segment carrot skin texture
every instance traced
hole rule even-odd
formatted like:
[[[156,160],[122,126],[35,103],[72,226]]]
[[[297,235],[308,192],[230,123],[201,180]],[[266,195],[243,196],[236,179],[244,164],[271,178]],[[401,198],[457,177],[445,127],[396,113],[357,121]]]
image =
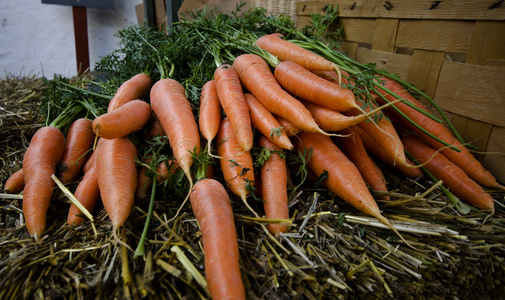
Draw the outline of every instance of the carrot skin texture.
[[[223,64],[217,68],[214,74],[216,88],[219,100],[222,107],[234,130],[235,136],[239,144],[243,150],[247,151],[251,149],[253,145],[253,134],[250,116],[248,106],[246,102],[238,74],[229,64]]]
[[[346,111],[352,108],[358,108],[354,94],[350,89],[344,88],[317,75],[296,63],[291,61],[283,61],[276,66],[274,73],[276,79],[282,87],[294,96],[328,108],[335,111]]]
[[[322,129],[326,131],[339,131],[352,126],[359,124],[367,119],[367,114],[359,114],[355,116],[348,116],[341,113],[328,108],[324,106],[313,103],[306,101],[301,101],[309,110],[313,116],[315,120]]]
[[[279,116],[274,116],[279,123],[283,128],[283,130],[287,135],[288,137],[292,137],[296,135],[299,131],[300,133],[300,129],[293,125],[292,123],[285,119]]]
[[[19,170],[13,173],[7,180],[4,185],[4,191],[9,194],[16,194],[20,193],[23,189],[25,185],[23,173],[23,169],[19,169]]]
[[[206,277],[208,282],[209,289],[212,299],[245,299],[245,291],[240,272],[238,244],[233,214],[228,194],[222,184],[213,179],[202,179],[196,183],[191,193],[190,198],[191,206],[195,216],[199,223],[202,234]]]
[[[63,184],[73,181],[85,162],[86,156],[86,152],[89,151],[94,141],[95,135],[92,128],[92,120],[84,118],[82,118],[75,121],[71,126],[66,137],[66,145],[60,164],[64,165],[65,169],[61,173],[60,180]]]
[[[233,66],[239,75],[241,81],[245,88],[251,93],[272,113],[278,115],[287,120],[297,127],[304,131],[315,132],[324,132],[319,127],[308,109],[299,101],[283,89],[278,83],[264,59],[257,55],[253,54],[243,54],[234,59]]]
[[[95,164],[95,160],[96,156],[94,151],[93,151],[85,163],[82,169],[83,171],[83,173],[87,173],[94,165]]]
[[[216,136],[219,129],[220,122],[222,118],[221,113],[222,108],[219,100],[215,82],[214,80],[209,80],[211,81],[206,82],[202,88],[200,100],[200,105],[198,125],[201,133],[207,141],[209,150],[210,149],[210,145]]]
[[[109,103],[108,108],[108,113],[118,108],[128,102],[137,99],[143,99],[149,95],[149,91],[153,83],[151,78],[147,74],[141,73],[134,76],[125,82],[119,87],[114,96]]]
[[[97,136],[106,139],[110,139],[119,138],[141,129],[147,124],[151,116],[151,108],[147,102],[140,100],[133,100],[126,103],[120,107],[108,113],[101,115],[93,120],[93,130]]]
[[[249,108],[252,124],[253,126],[272,142],[278,146],[283,149],[292,150],[294,147],[291,142],[283,128],[279,133],[271,131],[274,129],[278,129],[282,127],[275,117],[260,102],[252,94],[246,93],[245,98]]]
[[[23,202],[23,210],[25,218],[26,227],[29,233],[38,240],[45,229],[46,223],[46,214],[53,194],[53,190],[55,183],[51,177],[55,172],[56,166],[62,157],[65,146],[65,137],[59,129],[50,126],[46,126],[39,129],[32,138],[29,146],[23,158],[23,172],[25,184]]]
[[[134,144],[128,138],[118,138],[110,140],[103,139],[96,151],[97,158],[96,163],[98,183],[101,197],[106,211],[115,230],[124,224],[130,213],[134,203],[134,198],[137,185],[137,173],[135,164],[135,160],[137,156],[137,150]]]
[[[481,209],[494,211],[494,199],[487,193],[483,190],[481,186],[469,177],[464,171],[442,154],[418,137],[410,135],[401,139],[404,144],[407,151],[422,164],[428,162],[424,166],[438,179],[443,181],[443,185],[460,198]]]
[[[264,136],[259,139],[259,146],[270,149],[271,155],[269,159],[264,164],[261,169],[261,185],[262,197],[264,201],[264,210],[267,219],[274,219],[278,218],[283,219],[289,219],[288,196],[287,185],[288,183],[287,168],[286,160],[280,156],[278,152],[283,151]],[[288,226],[280,224],[269,224],[267,228],[274,236],[279,236],[279,234],[287,231]]]
[[[100,192],[98,184],[97,169],[94,165],[88,172],[86,172],[83,178],[79,183],[74,193],[74,195],[85,208],[90,212],[92,212],[97,202],[100,197]],[[71,204],[68,214],[67,219],[67,225],[80,225],[84,220],[79,216],[81,213],[79,209],[73,204]]]

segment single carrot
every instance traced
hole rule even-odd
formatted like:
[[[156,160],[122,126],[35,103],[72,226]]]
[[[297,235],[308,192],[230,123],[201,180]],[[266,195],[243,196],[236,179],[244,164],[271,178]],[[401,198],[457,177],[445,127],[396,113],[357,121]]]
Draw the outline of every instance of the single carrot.
[[[60,162],[61,168],[60,180],[63,184],[73,181],[81,169],[86,160],[86,154],[90,149],[94,141],[95,135],[92,128],[92,120],[85,118],[81,118],[73,122],[66,136],[66,143],[64,152]]]
[[[27,230],[37,241],[45,229],[46,223],[46,214],[53,194],[53,190],[55,183],[51,176],[55,173],[57,164],[60,160],[64,151],[65,145],[65,138],[61,131],[57,128],[52,126],[46,126],[37,130],[31,140],[28,148],[24,155],[23,162],[23,173],[25,185],[23,196],[23,211]]]
[[[137,175],[135,161],[137,154],[136,146],[127,138],[117,138],[115,139],[102,139],[96,150],[96,163],[98,184],[103,204],[106,211],[110,219],[115,233],[121,227],[129,216],[134,203],[134,197],[137,185]]]
[[[175,159],[173,159],[168,161],[168,166],[165,161],[160,162],[156,169],[156,174],[157,174],[156,178],[158,183],[160,183],[164,181],[169,178],[169,176],[176,173],[180,168]]]
[[[158,118],[154,118],[154,119],[150,125],[149,128],[146,133],[145,137],[146,139],[150,139],[154,137],[165,136],[165,133]]]
[[[223,64],[215,70],[214,76],[217,93],[221,105],[226,115],[234,130],[235,136],[239,144],[244,151],[249,151],[253,145],[253,134],[248,106],[245,100],[244,95],[238,74],[229,64]]]
[[[299,131],[300,133],[300,129],[294,126],[292,123],[285,119],[279,116],[274,116],[281,126],[286,133],[288,137],[290,137],[295,136]]]
[[[85,208],[91,213],[100,197],[100,190],[98,184],[97,169],[95,164],[89,171],[85,173],[84,177],[82,179],[79,183],[74,193],[74,195]],[[80,217],[81,213],[77,206],[75,204],[71,204],[68,214],[67,219],[67,225],[80,225],[84,220]]]
[[[270,112],[290,121],[295,126],[304,131],[326,133],[318,126],[310,112],[303,104],[288,93],[279,85],[266,62],[260,56],[253,54],[242,54],[235,59],[232,67],[236,69],[242,83],[248,91],[252,93]]]
[[[258,142],[259,147],[265,148],[270,154],[270,157],[266,160],[261,168],[261,185],[262,197],[264,201],[264,207],[266,218],[271,219],[289,219],[288,196],[287,186],[288,182],[287,173],[287,166],[285,158],[281,156],[282,149],[277,146],[264,136],[262,136]],[[274,236],[279,236],[280,233],[285,233],[288,227],[289,226],[280,224],[269,224],[267,228]]]
[[[468,176],[464,171],[442,154],[421,139],[421,138],[411,135],[401,139],[406,149],[412,156],[439,180],[442,180],[444,186],[461,199],[481,209],[485,210],[494,211],[494,200],[489,194],[484,191],[482,187]]]
[[[233,213],[231,206],[229,197],[223,185],[214,179],[204,179],[197,181],[190,195],[190,200],[192,209],[201,229],[203,243],[205,267],[205,271],[209,289],[212,299],[245,299],[245,291],[240,271],[238,245]]]
[[[23,169],[19,169],[19,170],[13,173],[7,180],[4,185],[4,189],[6,193],[11,194],[17,194],[21,192],[24,188],[25,184],[23,174]]]
[[[86,173],[94,166],[95,162],[95,158],[96,158],[94,150],[89,156],[89,157],[84,164],[83,168],[82,169],[84,173]]]
[[[269,110],[264,107],[262,103],[257,100],[255,96],[249,93],[244,94],[246,102],[249,108],[251,119],[252,125],[259,131],[267,138],[282,149],[292,150],[294,148],[289,138],[280,124],[275,117],[271,114]]]
[[[153,83],[149,75],[143,73],[139,73],[123,83],[118,89],[113,97],[109,103],[108,108],[108,113],[118,108],[128,102],[133,100],[146,98],[149,94],[149,91]]]
[[[135,195],[136,199],[145,199],[148,195],[147,193],[151,190],[152,186],[152,176],[148,176],[149,167],[142,164],[137,170],[137,187]],[[170,160],[168,168],[164,161],[160,162],[156,167],[156,170],[151,171],[155,172],[157,184],[166,180],[171,175],[175,173],[178,169],[178,163],[174,160]],[[150,164],[151,161],[150,156],[143,161],[146,164]]]
[[[212,156],[211,151],[211,146],[212,142],[216,136],[219,129],[220,122],[222,118],[221,113],[222,108],[218,96],[215,81],[211,80],[206,82],[202,88],[200,99],[199,119],[198,120],[199,129],[201,133],[207,142],[207,150],[209,155]]]
[[[118,138],[139,130],[143,128],[148,122],[151,116],[151,108],[147,102],[140,100],[133,100],[126,103],[120,107],[112,111],[102,115],[94,119],[92,124],[94,133],[101,138],[110,139]]]

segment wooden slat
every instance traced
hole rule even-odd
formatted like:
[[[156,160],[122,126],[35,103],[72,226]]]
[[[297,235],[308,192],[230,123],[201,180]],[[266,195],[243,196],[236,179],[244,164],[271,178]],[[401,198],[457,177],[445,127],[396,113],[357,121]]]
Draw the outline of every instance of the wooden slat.
[[[339,18],[339,25],[343,26],[344,34],[344,39],[347,41],[362,43],[372,44],[373,40],[373,34],[376,23],[376,19],[371,19],[365,18],[361,19],[351,18]]]
[[[425,92],[428,96],[433,97],[438,78],[444,59],[445,53],[437,51],[415,50],[412,59],[408,75],[407,80],[415,85]]]
[[[155,19],[157,27],[160,29],[165,25],[166,25],[166,16],[167,12],[165,6],[165,0],[156,0],[154,1],[155,13]]]
[[[382,51],[389,52],[394,52],[395,47],[395,43],[399,20],[397,19],[391,19],[377,18],[376,23],[375,29],[373,33],[372,50]]]
[[[491,132],[493,126],[489,124],[483,122],[470,119],[459,115],[453,114],[451,117],[451,122],[454,126],[465,142],[477,147],[478,147],[479,151],[480,152],[484,151],[487,147]],[[479,153],[474,153],[475,157],[480,160],[483,158],[483,155]]]
[[[505,144],[505,128],[499,127],[493,127],[490,136],[488,145],[486,149],[487,154],[483,157],[482,163],[486,169],[492,173],[500,183],[505,184],[505,170],[504,165],[505,158],[504,154]]]
[[[419,49],[452,52],[466,52],[470,47],[470,43],[473,31],[474,22],[468,21],[427,20],[401,20],[398,28],[398,32],[396,42],[396,47],[409,47]]]
[[[473,64],[486,65],[487,60],[492,59],[505,59],[505,21],[477,21],[474,26],[473,37],[472,35],[471,43],[466,62]]]
[[[398,74],[402,79],[406,79],[409,71],[412,60],[412,56],[399,54],[395,54],[387,52],[377,51],[362,48],[358,48],[356,57],[356,61],[363,63],[377,63],[378,68],[382,68],[392,73]]]
[[[424,0],[391,0],[387,1],[379,0],[339,0],[337,1],[303,1],[297,3],[297,15],[310,15],[310,12],[323,12],[325,6],[332,4],[339,6],[339,15],[343,17],[388,18],[427,19],[451,19],[474,20],[505,20],[505,4],[500,0],[446,0],[442,1]]]
[[[341,44],[341,52],[345,53],[349,57],[352,59],[356,60],[356,57],[358,49],[358,43],[352,42],[343,41]]]
[[[505,127],[505,84],[505,69],[445,61],[442,66],[437,86],[435,92],[434,99],[442,108],[460,115],[485,122],[494,125]]]
[[[144,4],[139,4],[135,6],[136,15],[137,19],[138,25],[143,25],[143,24],[145,20],[144,11]]]

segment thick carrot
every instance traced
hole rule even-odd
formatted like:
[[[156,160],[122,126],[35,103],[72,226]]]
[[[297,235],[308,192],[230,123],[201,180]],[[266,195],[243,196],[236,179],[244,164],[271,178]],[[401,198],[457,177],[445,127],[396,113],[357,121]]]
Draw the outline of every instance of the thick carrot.
[[[352,108],[361,109],[356,103],[355,95],[349,88],[344,88],[313,73],[307,69],[292,61],[283,61],[276,66],[274,73],[275,77],[279,83],[284,89],[297,98],[300,98],[318,104],[336,111],[346,111]]]
[[[247,93],[245,95],[245,99],[249,108],[251,119],[252,125],[266,137],[271,141],[278,146],[283,149],[292,150],[293,146],[289,138],[280,124],[274,116],[262,104],[258,101],[254,95]]]
[[[104,207],[111,221],[114,231],[124,224],[130,213],[134,203],[134,197],[137,185],[137,175],[135,161],[137,154],[136,146],[127,138],[118,138],[110,140],[102,139],[96,150],[96,163],[98,183],[101,197]]]
[[[223,64],[215,70],[214,76],[216,89],[220,103],[226,115],[234,130],[237,141],[244,151],[249,151],[253,145],[253,134],[248,106],[245,100],[244,95],[238,74],[229,64]]]
[[[333,138],[336,140],[337,145],[342,151],[357,167],[365,181],[372,190],[382,192],[388,192],[384,175],[383,173],[374,161],[369,155],[359,135],[355,131],[355,127],[353,126],[341,131],[342,136]],[[389,201],[389,196],[385,196],[383,198]]]
[[[90,212],[92,212],[97,202],[100,197],[100,190],[98,184],[97,169],[95,164],[91,169],[87,172],[79,183],[74,193],[74,195],[85,208]],[[75,204],[71,204],[68,214],[67,219],[67,225],[80,225],[84,220],[80,217],[81,213]]]
[[[94,141],[95,135],[92,128],[92,121],[86,118],[82,118],[73,122],[66,136],[66,145],[60,164],[62,166],[60,180],[64,184],[73,181],[81,169],[86,160],[86,154],[90,149]]]
[[[212,299],[245,299],[245,292],[240,271],[238,245],[233,213],[231,206],[229,197],[223,185],[214,179],[202,179],[196,183],[191,193],[190,198],[192,209],[201,229],[203,243],[205,267],[205,271],[209,289]]]
[[[149,95],[149,91],[153,83],[148,74],[141,73],[134,76],[125,82],[119,87],[114,96],[109,103],[108,108],[108,113],[118,108],[128,102],[134,100],[139,99],[143,99]]]
[[[443,154],[467,173],[467,175],[481,185],[496,188],[505,189],[505,187],[497,182],[494,176],[482,166],[482,164],[473,156],[469,150],[456,139],[445,125],[434,120],[428,117],[404,103],[400,102],[394,105],[413,121],[432,134],[448,144],[460,150],[460,152],[454,150],[431,138],[409,122],[404,122],[408,127],[417,132],[419,136],[433,147],[440,150]],[[384,86],[402,98],[411,102],[420,108],[426,110],[425,106],[415,98],[397,82],[389,78],[383,77],[384,82]],[[378,90],[390,101],[396,99],[384,91]]]
[[[112,139],[122,137],[141,129],[147,124],[151,116],[151,108],[147,102],[140,100],[133,100],[126,103],[120,107],[112,111],[98,117],[93,120],[93,130],[97,136],[107,139]]]
[[[282,61],[292,61],[312,71],[322,70],[333,71],[340,69],[336,64],[320,56],[293,43],[283,39],[283,35],[277,33],[265,35],[257,39],[256,43],[259,47],[275,56]]]
[[[262,197],[264,201],[264,207],[266,218],[271,219],[289,219],[288,196],[287,185],[288,181],[287,174],[287,166],[285,158],[280,155],[282,151],[281,149],[264,136],[262,136],[259,141],[259,146],[267,149],[270,153],[269,159],[265,161],[261,169],[261,185]],[[280,224],[269,224],[267,228],[275,237],[282,233],[286,232],[288,226]]]
[[[21,192],[24,188],[25,184],[23,174],[23,169],[19,169],[19,170],[13,173],[7,180],[4,185],[4,189],[6,193],[12,194],[16,194]]]
[[[443,181],[443,185],[460,198],[481,209],[485,210],[494,211],[494,199],[487,193],[483,190],[481,186],[469,177],[464,171],[442,154],[418,137],[413,135],[402,138],[406,149],[413,157],[438,179]]]
[[[310,112],[303,104],[287,92],[279,85],[266,62],[260,56],[253,54],[242,54],[235,59],[232,67],[236,69],[242,83],[268,110],[274,114],[278,115],[292,123],[297,127],[304,131],[326,133],[318,126]]]
[[[95,162],[95,157],[96,159],[95,152],[93,151],[85,163],[82,169],[84,173],[86,173],[94,166]]]
[[[46,223],[46,214],[53,194],[53,190],[55,183],[51,177],[55,172],[56,166],[62,156],[65,146],[65,138],[61,131],[55,127],[49,126],[39,128],[32,138],[29,146],[23,158],[23,173],[25,184],[23,200],[23,209],[27,230],[37,241],[45,229]]]
[[[215,81],[211,80],[206,82],[202,88],[200,99],[199,119],[198,120],[199,129],[201,133],[207,142],[207,148],[208,154],[212,156],[211,151],[211,146],[212,142],[216,136],[219,129],[220,122],[222,118],[221,113],[222,108],[218,96]]]

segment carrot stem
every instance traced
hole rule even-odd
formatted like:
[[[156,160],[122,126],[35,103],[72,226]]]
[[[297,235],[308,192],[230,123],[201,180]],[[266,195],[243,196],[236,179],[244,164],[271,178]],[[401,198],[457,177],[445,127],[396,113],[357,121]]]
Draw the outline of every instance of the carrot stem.
[[[151,220],[153,214],[154,204],[156,185],[157,181],[156,180],[156,175],[155,172],[152,176],[152,183],[151,196],[147,215],[145,223],[141,237],[139,241],[139,243],[134,253],[134,257],[143,256],[145,255],[145,240],[147,236],[148,231]]]

